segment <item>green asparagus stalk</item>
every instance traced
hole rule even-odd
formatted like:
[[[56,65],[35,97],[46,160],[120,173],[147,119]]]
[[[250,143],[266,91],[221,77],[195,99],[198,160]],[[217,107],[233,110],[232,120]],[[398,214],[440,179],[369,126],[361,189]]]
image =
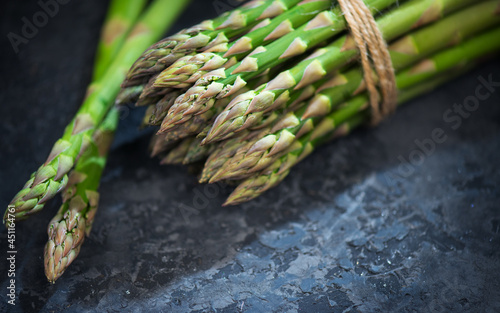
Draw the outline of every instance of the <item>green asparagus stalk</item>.
[[[152,149],[152,156],[155,156],[172,148],[173,144],[178,141],[191,136],[195,136],[207,127],[213,121],[214,113],[210,111],[204,113],[197,116],[193,119],[193,123],[189,123],[183,124],[174,130],[164,133],[160,129],[155,136],[153,136],[151,145]],[[146,111],[143,123],[151,125],[161,122],[161,115],[165,116],[166,112],[159,112],[164,108],[157,108],[163,105],[161,100],[155,107],[151,107]],[[230,99],[219,99],[216,108],[220,111],[229,103]],[[173,164],[170,162],[163,162],[163,164]],[[148,112],[150,108],[152,112]],[[197,142],[202,140],[200,138]]]
[[[104,74],[114,58],[118,53],[131,29],[142,11],[146,3],[146,0],[129,0],[125,1],[112,1],[108,10],[108,11],[101,34],[101,39],[97,48],[96,61],[93,78],[94,81],[100,79]]]
[[[352,46],[348,47],[351,38],[347,36],[338,40],[324,49],[320,49],[317,57],[303,61],[291,69],[280,74],[274,79],[254,92],[252,98],[240,103],[233,103],[233,106],[228,106],[217,118],[205,141],[207,143],[227,138],[230,134],[259,123],[269,111],[276,107],[276,101],[285,102],[293,91],[308,86],[344,65],[346,61],[358,56],[359,50]],[[389,41],[415,27],[423,25],[422,21],[414,18],[409,20],[401,18],[410,12],[423,19],[428,23],[440,18],[440,15],[446,12],[444,8],[439,13],[427,11],[422,1],[414,3],[408,3],[406,8],[402,7],[392,13],[386,15],[378,20],[379,27],[386,40]],[[478,17],[488,16],[489,24],[498,23],[499,16],[494,14],[498,1],[474,9],[472,15],[472,19],[469,19],[469,10],[464,11],[453,19],[439,22],[441,33],[424,32],[424,36],[440,37],[436,40],[429,40],[437,44],[433,46],[421,40],[420,46],[427,49],[428,54],[443,46],[439,40],[450,43],[460,39],[460,33],[449,32],[449,29],[455,29],[457,24],[465,22],[469,28],[475,30],[474,23],[478,22]],[[408,37],[409,42],[403,42],[403,48],[412,49],[412,37]],[[400,57],[396,62],[395,70],[404,65],[404,57]],[[413,54],[406,56],[406,60],[412,60]],[[488,23],[477,23],[482,26]],[[408,22],[414,20],[414,25]],[[394,27],[398,31],[391,31]],[[491,12],[485,11],[490,8]],[[424,39],[420,37],[416,39]]]
[[[188,55],[200,49],[205,50],[218,51],[226,48],[227,42],[232,38],[248,31],[260,21],[277,16],[296,4],[302,0],[267,0],[263,1],[252,1],[239,8],[222,15],[213,20],[207,20],[189,29],[184,30],[172,36],[166,38],[155,44],[145,51],[137,60],[131,68],[122,86],[127,87],[137,85],[142,83],[144,77],[152,76],[160,72],[181,57]]]
[[[122,47],[130,31],[134,26],[136,21],[146,4],[146,0],[132,1],[122,1],[116,0],[111,2],[108,11],[101,33],[101,37],[98,46],[96,56],[96,61],[94,67],[94,72],[92,81],[97,81],[101,79],[107,69]],[[114,103],[127,103],[139,96],[143,90],[143,86],[134,86],[118,94]],[[89,87],[88,93],[92,92]]]
[[[73,120],[67,127],[62,138],[57,141],[45,163],[32,175],[30,179],[10,203],[16,210],[15,216],[17,220],[21,220],[41,210],[46,202],[63,189],[68,181],[67,173],[70,171],[78,157],[89,145],[96,128],[104,118],[111,107],[128,68],[137,57],[144,47],[155,41],[173,21],[174,18],[187,3],[187,1],[180,1],[172,2],[168,0],[156,0],[141,17],[124,44],[122,49],[101,79],[93,83],[90,88],[91,92],[82,105]]]
[[[331,10],[320,13],[312,20],[303,26],[268,45],[259,49],[236,64],[225,71],[212,71],[201,77],[180,101],[185,109],[174,115],[168,114],[165,119],[169,124],[176,125],[186,122],[199,111],[204,111],[213,104],[213,99],[231,94],[246,84],[248,80],[269,68],[304,53],[319,43],[332,37],[345,29],[345,22],[338,7]],[[333,44],[328,49],[320,50],[321,55],[306,60],[293,70],[285,72],[274,80],[272,84],[268,84],[266,92],[255,101],[251,108],[258,107],[260,102],[272,97],[281,90],[289,88],[288,84],[298,88],[302,87],[311,83],[327,74],[323,67],[330,68],[337,68],[344,65],[356,57],[357,51],[353,41],[344,36]],[[386,38],[394,38],[405,33],[409,29],[423,25],[437,19],[444,13],[450,12],[472,2],[472,0],[414,0],[396,8],[378,23]],[[389,1],[381,0],[368,3],[373,12],[385,8],[395,1]]]
[[[85,238],[90,232],[98,205],[99,197],[97,190],[106,161],[111,142],[118,123],[118,113],[117,109],[112,109],[95,133],[92,144],[83,155],[70,175],[68,184],[63,195],[63,203],[58,212],[49,224],[48,230],[49,240],[45,246],[44,261],[46,275],[49,281],[53,283],[58,279],[77,256]]]
[[[446,71],[461,63],[466,64],[471,63],[475,60],[489,54],[497,53],[500,48],[500,42],[498,39],[500,35],[500,28],[495,29],[475,38],[473,38],[463,44],[457,46],[456,48],[450,49],[420,62],[411,69],[404,70],[399,75],[399,79],[398,88],[404,88],[425,80],[433,76],[433,73]]]
[[[356,120],[356,126],[368,121],[369,117],[368,103],[370,99],[364,94],[356,96],[340,109],[331,113],[316,126],[306,135],[296,141],[297,145],[291,145],[289,150],[268,167],[246,179],[239,186],[230,196],[225,205],[237,204],[254,198],[266,190],[274,186],[284,179],[289,172],[290,168],[312,152],[314,148],[331,138],[332,134],[345,133],[346,129],[339,126],[352,119]],[[406,101],[411,97],[418,95],[424,88],[417,83],[432,87],[436,82],[440,84],[453,76],[448,72],[462,68],[489,54],[494,53],[500,50],[500,43],[496,39],[500,34],[500,27],[487,32],[423,61],[403,72],[399,76],[398,87],[401,91],[398,99],[399,103]],[[348,124],[347,129],[351,129],[352,125]],[[415,91],[414,86],[419,89]],[[444,73],[448,73],[444,75],[438,76]]]

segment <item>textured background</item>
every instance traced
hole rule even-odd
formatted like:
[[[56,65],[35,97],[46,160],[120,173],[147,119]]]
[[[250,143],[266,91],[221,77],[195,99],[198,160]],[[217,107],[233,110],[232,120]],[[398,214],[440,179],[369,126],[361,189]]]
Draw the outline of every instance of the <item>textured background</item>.
[[[500,312],[500,174],[498,158],[500,154],[500,91],[496,92],[454,130],[443,119],[444,112],[474,93],[480,75],[500,81],[500,62],[496,60],[485,64],[473,72],[407,104],[377,128],[360,130],[320,149],[297,167],[281,185],[255,201],[237,207],[221,208],[221,204],[230,191],[230,187],[198,185],[185,168],[160,166],[146,155],[148,137],[135,132],[136,122],[132,115],[122,121],[120,135],[110,158],[101,189],[101,204],[91,236],[87,239],[79,256],[62,278],[53,286],[47,283],[43,273],[43,247],[46,241],[46,226],[60,202],[55,200],[39,215],[17,227],[17,303],[14,312],[151,311],[178,312],[376,312],[451,311]],[[40,9],[34,1],[5,1],[1,3],[0,96],[0,206],[2,210],[29,176],[46,157],[52,144],[60,135],[81,101],[90,78],[97,39],[107,5],[106,1],[71,1],[15,55],[5,35],[11,31],[19,33],[23,16],[30,17]],[[409,175],[400,175],[403,168],[398,157],[407,158],[417,147],[414,141],[429,138],[434,128],[442,128],[448,137]],[[216,14],[215,2],[198,0],[194,2],[173,31]],[[0,231],[0,311],[13,308],[6,305],[6,230]]]

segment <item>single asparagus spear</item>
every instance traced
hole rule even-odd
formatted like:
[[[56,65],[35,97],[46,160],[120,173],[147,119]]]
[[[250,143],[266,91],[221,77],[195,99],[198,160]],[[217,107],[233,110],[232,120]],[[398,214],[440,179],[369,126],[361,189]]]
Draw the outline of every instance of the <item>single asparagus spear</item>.
[[[274,17],[284,12],[302,0],[266,0],[264,1],[252,1],[239,8],[222,15],[213,20],[207,20],[189,29],[184,30],[172,36],[168,37],[153,45],[142,54],[133,65],[127,75],[126,79],[121,86],[128,87],[143,83],[143,77],[155,75],[161,71],[181,57],[197,51],[197,49],[217,51],[225,48],[229,39],[247,32],[261,20]]]
[[[135,24],[137,19],[145,6],[146,0],[130,1],[122,1],[116,0],[111,2],[108,11],[101,33],[101,37],[98,46],[96,56],[96,61],[94,67],[94,72],[92,81],[98,81],[102,77],[113,60],[119,52],[128,35]],[[117,95],[115,103],[128,103],[134,98],[139,96],[143,90],[142,86],[134,86]],[[88,93],[92,91],[90,89]]]
[[[228,106],[217,118],[205,141],[207,143],[227,138],[229,134],[236,132],[241,129],[250,127],[261,121],[263,117],[276,107],[275,100],[282,102],[295,90],[308,86],[344,65],[346,61],[358,56],[359,50],[354,46],[347,47],[350,41],[349,36],[338,40],[329,46],[318,51],[319,56],[306,60],[289,70],[282,73],[264,86],[253,92],[253,98],[240,103],[233,103],[233,106]],[[438,40],[431,40],[436,46],[427,45],[423,36],[417,38],[409,37],[407,42],[403,42],[402,47],[395,46],[396,49],[412,49],[412,44],[426,49],[429,54],[443,46],[439,40],[451,43],[460,39],[460,31],[450,32],[449,29],[457,29],[456,25],[470,20],[470,23],[465,22],[470,29],[486,27],[498,22],[499,16],[493,13],[498,5],[499,1],[492,1],[487,4],[473,8],[469,17],[469,9],[463,11],[451,20],[446,18],[439,22],[439,26],[434,29],[440,33],[424,32],[424,36],[438,37]],[[418,2],[418,6],[408,6],[408,12],[401,8],[383,17],[378,20],[379,27],[386,40],[389,41],[423,23],[419,20],[413,19],[414,24],[399,18],[410,12],[422,17],[428,23],[440,18],[440,14],[433,13],[429,16],[425,16],[430,12]],[[405,57],[401,57],[396,61],[395,70],[405,65],[403,61]],[[488,18],[488,22],[477,21],[483,16]],[[421,43],[413,43],[411,39],[421,39]],[[411,60],[413,55],[408,55],[405,60]],[[398,31],[390,31],[395,27]],[[474,27],[475,23],[481,27]]]
[[[48,231],[49,239],[45,247],[44,259],[45,273],[49,281],[53,283],[58,279],[77,256],[85,238],[90,232],[99,201],[99,196],[97,189],[106,162],[107,156],[118,122],[118,111],[113,108],[94,134],[93,142],[84,153],[69,177],[69,181],[63,194],[63,203],[56,215],[49,224]]]
[[[271,164],[284,153],[290,149],[302,148],[304,145],[296,140],[302,136],[307,143],[307,134],[314,136],[314,132],[318,133],[318,129],[323,129],[321,120],[324,115],[316,114],[317,117],[311,119],[307,115],[310,109],[302,108],[295,112],[290,112],[289,115],[285,115],[285,119],[295,121],[292,127],[283,127],[278,124],[268,135],[264,136],[251,145],[251,144],[244,146],[213,176],[210,182],[214,182],[223,179],[242,179],[251,176],[252,174],[265,168]],[[467,40],[465,43],[446,50],[447,54],[438,53],[430,58],[441,65],[443,57],[450,61],[448,65],[456,66],[460,57],[465,59],[470,58],[474,59],[478,56],[474,52],[481,53],[486,53],[478,47],[476,51],[467,52],[463,52],[462,49],[470,49],[471,46]],[[409,87],[422,81],[421,76],[415,73],[421,73],[421,62],[417,65],[396,75],[396,82],[399,89]],[[320,105],[313,99],[311,105],[317,107],[325,106],[323,108],[315,109],[315,112],[326,112],[331,106],[332,100],[339,101],[337,89],[333,88],[322,95],[322,101]],[[442,67],[432,68],[426,75],[434,76],[438,73],[449,70],[449,68]],[[356,112],[357,108],[353,111],[348,107],[339,109],[339,111]],[[495,49],[495,45],[488,49]],[[416,55],[416,59],[421,59]]]
[[[165,133],[165,138],[168,140],[176,140],[184,138],[190,136],[195,136],[214,120],[216,113],[222,111],[222,110],[228,102],[221,100],[226,100],[221,98],[215,106],[214,110],[208,111],[201,114],[192,119],[192,123],[184,123],[173,129],[169,129],[169,131]],[[161,129],[157,133],[164,133]]]
[[[167,122],[173,126],[188,121],[192,116],[204,111],[213,104],[213,99],[217,97],[223,97],[244,86],[249,79],[261,73],[270,67],[277,65],[295,56],[302,55],[317,44],[334,36],[345,28],[345,22],[338,8],[334,8],[330,11],[321,12],[312,20],[295,31],[264,47],[257,48],[255,52],[225,71],[218,70],[210,72],[199,79],[193,87],[188,90],[183,98],[177,100],[184,109],[175,114],[166,115]],[[291,71],[285,72],[268,85],[265,93],[257,99],[251,108],[257,107],[260,102],[277,95],[278,90],[288,89],[292,85],[299,88],[311,83],[327,74],[326,68],[339,68],[355,58],[357,51],[353,41],[344,36],[330,45],[329,49],[321,50],[314,57],[305,61]],[[385,16],[378,24],[387,38],[394,38],[403,34],[413,27],[417,27],[437,19],[444,13],[448,13],[474,1],[470,0],[413,0],[396,8]],[[374,11],[382,9],[394,2],[379,0],[371,4],[370,8]]]
[[[146,0],[130,1],[112,1],[108,10],[108,13],[105,19],[104,26],[101,32],[101,39],[98,46],[96,56],[96,61],[93,78],[94,81],[100,79],[104,74],[114,58],[118,53],[126,38],[146,4]]]
[[[64,188],[68,180],[67,174],[71,169],[78,157],[90,144],[97,125],[102,121],[111,107],[127,69],[143,48],[156,40],[173,21],[176,16],[186,5],[188,1],[180,1],[172,2],[168,0],[156,0],[141,17],[124,44],[122,49],[101,79],[95,82],[89,87],[92,91],[80,108],[75,117],[67,127],[62,138],[56,142],[46,162],[32,175],[30,179],[10,203],[16,210],[15,216],[17,220],[21,220],[41,210],[45,203]]]
[[[286,177],[290,168],[312,152],[314,148],[326,141],[334,134],[342,133],[346,131],[338,126],[352,119],[357,121],[354,125],[359,125],[369,119],[368,100],[367,95],[358,95],[352,99],[342,108],[330,114],[307,135],[298,140],[298,144],[294,146],[267,168],[243,181],[229,198],[225,205],[240,203],[254,198],[264,191],[274,186]],[[469,65],[486,55],[496,52],[500,49],[500,42],[493,40],[500,35],[500,28],[488,32],[470,40],[458,46],[445,51],[419,63],[415,66],[400,75],[400,87],[409,87],[402,90],[398,98],[399,103],[403,102],[425,90],[424,86],[433,86],[436,82],[440,84],[454,76],[449,74],[450,71],[459,71],[463,69],[467,69]],[[418,83],[424,84],[418,87]],[[444,73],[446,75],[438,75]]]

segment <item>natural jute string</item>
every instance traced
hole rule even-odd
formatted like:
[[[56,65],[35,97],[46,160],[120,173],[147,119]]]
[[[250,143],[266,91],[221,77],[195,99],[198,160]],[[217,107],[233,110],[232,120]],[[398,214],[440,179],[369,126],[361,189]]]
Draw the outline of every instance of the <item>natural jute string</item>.
[[[340,6],[355,42],[360,52],[364,76],[365,83],[369,93],[372,113],[372,124],[377,124],[386,116],[394,111],[397,103],[397,89],[394,71],[386,43],[370,11],[362,0],[337,0]],[[376,87],[376,82],[372,74],[372,62],[375,69],[382,94],[382,102],[379,101],[379,94]],[[370,55],[372,61],[369,60]]]

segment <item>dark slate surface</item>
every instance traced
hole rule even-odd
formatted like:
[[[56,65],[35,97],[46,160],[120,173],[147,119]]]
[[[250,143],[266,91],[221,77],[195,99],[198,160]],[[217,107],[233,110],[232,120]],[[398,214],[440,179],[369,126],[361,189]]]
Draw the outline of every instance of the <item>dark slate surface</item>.
[[[111,156],[101,189],[101,205],[93,231],[77,259],[55,286],[48,285],[43,274],[42,254],[46,238],[45,227],[60,203],[54,200],[42,214],[17,226],[16,307],[7,306],[6,230],[0,232],[0,311],[27,312],[142,312],[389,312],[500,312],[500,213],[499,209],[500,101],[499,91],[490,96],[454,130],[442,115],[455,104],[474,94],[480,76],[500,81],[499,60],[489,62],[471,73],[405,105],[391,118],[375,129],[364,129],[322,148],[298,166],[282,184],[259,199],[238,207],[220,208],[221,204],[230,191],[230,187],[198,185],[185,168],[159,166],[146,155],[148,137],[134,135],[134,120],[131,116],[122,121],[120,138]],[[90,76],[96,42],[107,3],[94,1],[71,1],[15,55],[6,38],[8,31],[19,32],[23,16],[30,17],[40,9],[34,1],[1,3],[0,112],[0,208],[4,208],[29,175],[44,159],[81,101]],[[441,128],[448,137],[416,166],[401,163],[400,158],[416,157],[418,146],[414,141],[428,139],[436,128]],[[195,1],[175,29],[216,13],[214,2]]]

